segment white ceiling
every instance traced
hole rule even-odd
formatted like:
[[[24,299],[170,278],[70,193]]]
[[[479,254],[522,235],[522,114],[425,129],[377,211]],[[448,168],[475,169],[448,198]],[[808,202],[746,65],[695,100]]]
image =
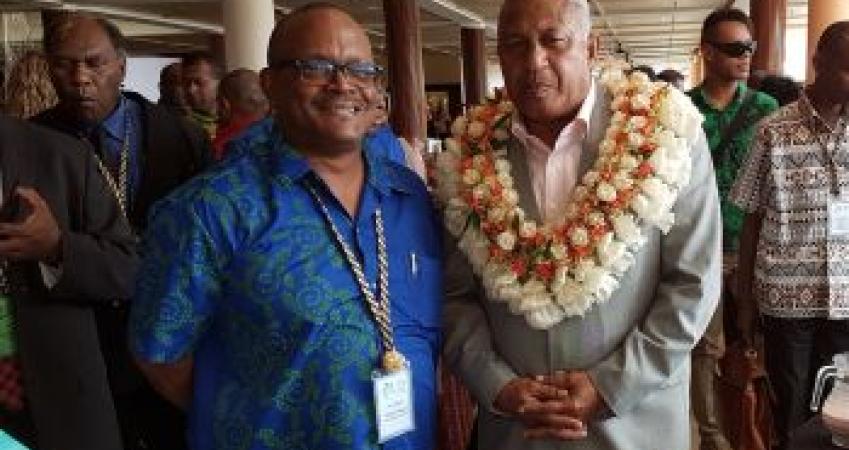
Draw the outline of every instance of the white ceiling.
[[[697,43],[702,20],[714,8],[726,4],[728,0],[589,0],[592,6],[594,30],[601,35],[602,52],[613,52],[620,43],[635,64],[685,65]],[[88,9],[106,14],[116,21],[135,44],[137,51],[156,53],[182,52],[207,47],[210,41],[208,35],[222,33],[220,0],[0,0],[0,11],[30,10],[48,7]],[[420,0],[422,38],[425,51],[459,55],[459,30],[462,25],[487,28],[488,48],[494,48],[496,17],[502,0]],[[383,47],[383,30],[382,0],[336,0],[343,6],[352,11],[356,18],[367,27],[376,47]],[[807,22],[807,0],[789,0],[787,27],[805,27]],[[282,12],[305,3],[310,0],[276,0],[277,9]],[[735,5],[748,10],[748,0],[736,0]]]

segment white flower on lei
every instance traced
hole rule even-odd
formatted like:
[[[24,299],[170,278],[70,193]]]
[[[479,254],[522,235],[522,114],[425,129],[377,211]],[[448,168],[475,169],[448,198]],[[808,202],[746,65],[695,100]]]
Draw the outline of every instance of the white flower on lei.
[[[472,168],[467,168],[463,173],[462,179],[465,184],[470,186],[474,185],[481,179],[480,174],[476,169]]]
[[[456,118],[451,127],[451,131],[452,135],[456,138],[460,138],[466,133],[467,125],[467,120],[465,116],[461,116]]]
[[[601,266],[619,275],[623,274],[634,262],[634,258],[628,251],[627,247],[623,242],[615,240],[614,233],[607,233],[600,241],[596,249],[598,258]]]
[[[472,107],[470,112],[471,118],[475,120],[479,120],[482,119],[486,109],[483,105],[478,105],[473,107]]]
[[[661,103],[658,113],[658,119],[660,124],[674,133],[692,142],[698,135],[701,130],[701,125],[703,120],[703,116],[693,104],[687,95],[674,88],[665,87],[665,101]]]
[[[507,230],[500,233],[497,237],[497,243],[500,248],[506,251],[511,251],[514,249],[516,242],[516,235],[511,231]]]
[[[533,221],[523,221],[520,227],[519,233],[521,237],[526,238],[530,238],[534,237],[537,232],[537,224]]]
[[[499,141],[505,141],[509,140],[511,135],[510,134],[507,130],[499,128],[499,129],[494,130],[492,136],[493,138]]]
[[[634,156],[630,155],[623,155],[620,159],[619,163],[619,167],[626,170],[631,170],[635,169],[639,166],[639,162]]]
[[[466,254],[470,263],[475,271],[479,273],[487,263],[489,256],[489,240],[479,230],[475,229],[469,228],[458,243],[458,247]]]
[[[631,107],[636,110],[648,110],[651,106],[651,100],[649,96],[644,94],[635,94],[631,99]]]
[[[632,116],[628,122],[628,126],[630,130],[634,131],[639,130],[643,128],[648,124],[648,119],[644,116]]]
[[[540,281],[535,279],[531,279],[521,286],[522,293],[521,297],[510,302],[511,311],[515,314],[520,314],[532,311],[546,306],[552,304],[551,296],[548,292],[546,285]]]
[[[619,214],[611,218],[616,238],[618,239],[630,247],[637,247],[643,244],[644,239],[633,215],[629,214]]]
[[[472,189],[472,196],[474,199],[479,201],[484,200],[489,196],[489,190],[486,184],[479,184]]]
[[[560,243],[556,243],[550,246],[550,251],[555,260],[561,261],[566,259],[568,255],[568,249],[564,244]]]
[[[495,162],[495,169],[498,174],[510,174],[511,166],[509,162],[503,159],[497,159]]]
[[[635,148],[639,148],[646,143],[646,139],[644,135],[638,132],[628,132],[628,143],[631,147]]]
[[[487,212],[487,219],[492,222],[501,222],[506,218],[507,212],[504,208],[500,207],[492,207]]]
[[[445,139],[445,148],[446,152],[441,153],[448,153],[459,156],[461,153],[461,145],[454,137]]]
[[[627,189],[633,187],[633,182],[627,170],[620,170],[613,176],[612,181],[614,187],[618,190]]]
[[[604,182],[598,184],[596,192],[597,195],[600,200],[606,202],[611,202],[616,200],[617,195],[615,187],[608,183]]]
[[[549,304],[544,307],[529,312],[525,314],[525,320],[533,329],[543,330],[547,329],[555,325],[561,321],[566,317],[566,313],[563,308],[553,304]]]
[[[468,126],[467,133],[471,138],[476,139],[480,138],[486,131],[486,125],[478,120],[471,122]]]
[[[618,280],[608,271],[601,267],[595,266],[588,269],[584,277],[583,288],[585,294],[590,295],[595,298],[597,302],[604,302],[610,297],[619,285]]]
[[[573,245],[582,247],[589,244],[589,234],[586,228],[578,226],[580,227],[576,227],[570,232],[569,237],[570,240]]]
[[[515,190],[511,189],[507,189],[503,194],[505,203],[510,206],[514,206],[518,205],[518,201],[519,199],[518,194]]]
[[[505,188],[510,188],[514,185],[513,179],[511,175],[507,173],[498,173],[497,175],[497,179],[500,184]]]

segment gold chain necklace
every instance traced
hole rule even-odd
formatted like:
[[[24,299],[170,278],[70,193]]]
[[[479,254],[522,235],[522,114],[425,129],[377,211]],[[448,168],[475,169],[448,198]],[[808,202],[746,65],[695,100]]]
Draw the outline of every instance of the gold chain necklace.
[[[308,185],[308,190],[319,206],[323,216],[336,242],[342,251],[365,299],[370,312],[378,327],[384,350],[382,358],[382,368],[388,372],[394,372],[403,368],[405,362],[403,357],[395,347],[391,325],[388,278],[388,255],[381,209],[378,207],[375,213],[375,226],[377,239],[378,261],[378,280],[379,298],[375,298],[375,294],[369,287],[363,268],[335,225],[327,207],[321,198],[312,186]]]

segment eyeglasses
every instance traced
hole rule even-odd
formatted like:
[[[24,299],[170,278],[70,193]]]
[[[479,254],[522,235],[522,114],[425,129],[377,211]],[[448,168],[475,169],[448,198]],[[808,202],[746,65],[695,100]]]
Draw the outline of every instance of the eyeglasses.
[[[355,61],[351,62],[340,62],[324,59],[296,59],[278,61],[271,64],[272,69],[292,67],[298,71],[301,79],[306,82],[317,84],[324,84],[329,82],[337,75],[343,73],[352,81],[359,84],[368,84],[380,81],[385,71],[383,67],[370,62]]]
[[[727,56],[737,58],[744,56],[746,53],[753,54],[757,48],[757,42],[753,41],[735,41],[724,43],[715,42],[709,41],[708,43]]]

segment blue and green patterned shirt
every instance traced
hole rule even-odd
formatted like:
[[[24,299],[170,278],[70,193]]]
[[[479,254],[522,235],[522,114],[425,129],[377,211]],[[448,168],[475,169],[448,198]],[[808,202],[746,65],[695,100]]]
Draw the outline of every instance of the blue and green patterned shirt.
[[[351,219],[308,165],[282,138],[275,125],[269,119],[240,138],[237,151],[216,167],[191,181],[155,206],[145,239],[144,256],[130,321],[131,348],[141,359],[159,363],[174,362],[190,354],[194,356],[193,398],[190,407],[189,443],[193,450],[294,449],[378,449],[371,377],[379,362],[380,338],[354,278],[306,184],[315,185],[342,236],[361,257],[368,280],[374,285],[377,278],[376,239],[373,214],[381,207],[387,235],[391,313],[396,345],[412,364],[416,430],[389,441],[382,449],[433,449],[436,429],[435,369],[438,352],[441,288],[441,229],[425,186],[413,172],[365,150],[367,173],[357,216]]]

